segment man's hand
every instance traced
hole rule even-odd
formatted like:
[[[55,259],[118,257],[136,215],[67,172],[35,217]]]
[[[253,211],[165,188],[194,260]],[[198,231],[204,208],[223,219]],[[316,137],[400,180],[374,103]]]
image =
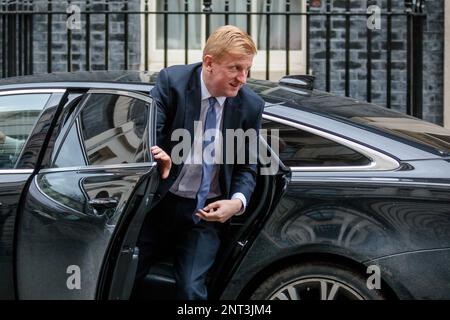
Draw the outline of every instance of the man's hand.
[[[158,164],[160,169],[162,179],[166,179],[169,175],[172,164],[172,162],[170,156],[158,146],[154,146],[150,149],[154,158]]]
[[[225,222],[241,210],[242,205],[242,201],[238,199],[232,199],[230,200],[220,200],[212,203],[207,206],[203,209],[199,209],[199,212],[196,213],[197,216],[207,221],[217,221],[221,223]]]

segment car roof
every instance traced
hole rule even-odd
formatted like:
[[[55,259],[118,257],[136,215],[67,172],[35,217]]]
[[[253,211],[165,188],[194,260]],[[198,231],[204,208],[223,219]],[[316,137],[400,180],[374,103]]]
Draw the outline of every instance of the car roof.
[[[125,83],[148,84],[151,80],[151,76],[155,74],[155,73],[144,71],[118,70],[116,71],[91,71],[69,72],[63,72],[45,73],[30,75],[0,79],[0,85],[5,85],[21,83],[21,84],[28,83],[70,82],[114,82]]]
[[[118,71],[92,71],[70,72],[59,72],[38,74],[23,76],[0,79],[0,90],[28,89],[51,88],[85,88],[122,89],[149,92],[152,86],[151,83],[156,82],[157,73],[142,71],[116,70]]]

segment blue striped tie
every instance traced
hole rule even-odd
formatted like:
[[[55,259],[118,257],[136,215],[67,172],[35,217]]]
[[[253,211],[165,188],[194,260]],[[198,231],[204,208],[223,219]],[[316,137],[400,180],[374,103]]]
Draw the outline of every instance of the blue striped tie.
[[[200,187],[197,194],[197,202],[196,209],[192,217],[193,217],[194,223],[198,223],[201,219],[194,214],[199,210],[204,208],[209,191],[212,180],[212,175],[214,164],[209,161],[202,156],[202,177]],[[204,125],[204,132],[210,129],[215,130],[216,128],[216,114],[214,106],[216,102],[216,98],[211,96],[208,100],[209,104],[209,108],[207,111],[205,120]],[[210,140],[203,139],[202,150],[202,155],[207,146],[214,142],[214,136],[212,136]],[[213,147],[211,153],[212,159],[215,155],[215,151]]]

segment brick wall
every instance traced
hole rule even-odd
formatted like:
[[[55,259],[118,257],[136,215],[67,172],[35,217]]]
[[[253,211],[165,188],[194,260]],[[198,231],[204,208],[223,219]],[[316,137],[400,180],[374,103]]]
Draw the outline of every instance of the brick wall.
[[[427,18],[424,27],[424,70],[423,81],[424,94],[423,98],[424,108],[424,119],[442,125],[443,121],[444,67],[444,0],[426,1],[426,6]]]
[[[443,121],[443,51],[444,0],[426,1],[426,10],[427,16],[424,26],[424,36],[423,55],[424,59],[423,78],[423,113],[424,119],[441,125]],[[392,35],[391,108],[406,113],[406,88],[407,74],[406,69],[407,39],[406,16],[392,16]],[[352,16],[350,20],[350,96],[362,100],[367,99],[367,21],[366,16]],[[387,94],[386,90],[387,32],[387,17],[382,15],[381,30],[372,30],[372,102],[385,106]],[[345,95],[345,16],[331,17],[331,38],[330,88],[331,92],[341,95]],[[325,51],[326,17],[321,16],[311,16],[311,30],[310,34],[311,44],[311,70],[316,77],[316,87],[325,91],[326,58]],[[379,6],[382,12],[387,12],[387,0],[379,1],[351,1],[350,11],[355,12],[365,12],[368,5],[374,4]],[[344,12],[346,8],[346,0],[331,0],[331,12]],[[404,1],[392,0],[392,11],[404,11]],[[321,7],[311,9],[312,12],[326,12],[326,1],[322,0]]]
[[[111,14],[109,18],[109,51],[108,70],[125,70],[124,57],[124,31],[125,27],[123,14]],[[66,14],[53,15],[52,22],[52,71],[68,71],[67,60],[68,56]],[[105,14],[90,14],[90,21],[90,70],[105,70]],[[47,72],[47,32],[48,18],[46,14],[35,16],[34,25],[34,73]],[[72,57],[71,71],[86,70],[86,15],[81,15],[81,29],[72,29]],[[138,69],[140,61],[140,24],[138,15],[129,15],[128,38],[128,69]],[[91,11],[105,11],[106,7],[103,0],[95,0],[93,1],[71,1],[71,4],[78,5],[82,12],[86,12],[87,2]],[[52,11],[65,12],[68,5],[66,1],[55,1]],[[110,1],[109,7],[110,11],[120,12],[125,1]],[[139,11],[140,5],[140,0],[129,0],[128,5],[129,11]],[[35,11],[42,12],[47,10],[46,0],[35,3]]]
[[[425,3],[427,16],[424,26],[423,110],[424,119],[440,124],[443,122],[443,52],[444,0],[430,0]],[[350,20],[350,96],[363,100],[367,98],[366,90],[367,72],[367,21],[365,16],[352,16]],[[393,16],[392,21],[392,66],[391,105],[393,109],[406,112],[406,39],[407,33],[405,16]],[[386,63],[387,19],[383,15],[381,23],[381,30],[372,30],[372,102],[386,106]],[[345,16],[331,17],[331,50],[330,91],[339,95],[345,95]],[[325,53],[326,17],[320,16],[311,16],[310,41],[311,70],[316,77],[316,87],[325,91]],[[115,70],[125,69],[124,60],[124,14],[110,15],[109,30],[109,54],[108,69]],[[67,41],[66,14],[53,15],[52,71],[67,71]],[[91,49],[90,66],[91,70],[105,70],[105,16],[101,14],[91,15]],[[34,60],[33,69],[34,73],[47,72],[47,31],[48,19],[46,14],[34,16],[33,37]],[[141,56],[141,22],[138,15],[129,15],[128,69],[139,69]],[[86,70],[85,40],[86,34],[85,16],[82,16],[81,30],[72,30],[72,56],[71,71]],[[365,12],[368,5],[377,4],[384,13],[387,9],[387,0],[351,0],[351,12]],[[87,1],[92,11],[105,10],[104,0],[80,0],[70,2],[79,6],[82,12],[86,11]],[[346,0],[331,0],[331,12],[345,12]],[[126,0],[110,0],[110,11],[121,11]],[[47,1],[34,0],[34,12],[42,12],[47,10]],[[53,10],[65,13],[68,1],[53,1]],[[129,11],[140,11],[141,0],[128,0]],[[404,0],[392,0],[392,11],[404,11]],[[322,0],[320,8],[312,8],[311,12],[326,12],[326,1]]]

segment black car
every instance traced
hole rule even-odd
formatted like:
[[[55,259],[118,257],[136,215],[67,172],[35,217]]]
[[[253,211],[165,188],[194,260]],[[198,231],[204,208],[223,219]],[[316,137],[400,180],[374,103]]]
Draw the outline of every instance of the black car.
[[[259,174],[256,188],[245,214],[233,218],[208,281],[211,298],[229,299],[450,299],[450,130],[371,104],[312,90],[310,77],[284,77],[279,83],[250,79],[247,84],[266,101],[262,129],[267,129],[265,153],[276,161],[274,166],[261,155],[258,171],[272,168],[274,174]],[[157,75],[143,72],[113,71],[52,74],[0,80],[0,299],[127,299],[130,295],[139,253],[135,247],[137,237],[160,178],[148,148],[154,143],[156,110],[149,92]],[[149,288],[141,293],[141,298],[172,298],[174,291],[171,256],[152,267],[146,279]],[[278,145],[278,153],[269,148]]]

